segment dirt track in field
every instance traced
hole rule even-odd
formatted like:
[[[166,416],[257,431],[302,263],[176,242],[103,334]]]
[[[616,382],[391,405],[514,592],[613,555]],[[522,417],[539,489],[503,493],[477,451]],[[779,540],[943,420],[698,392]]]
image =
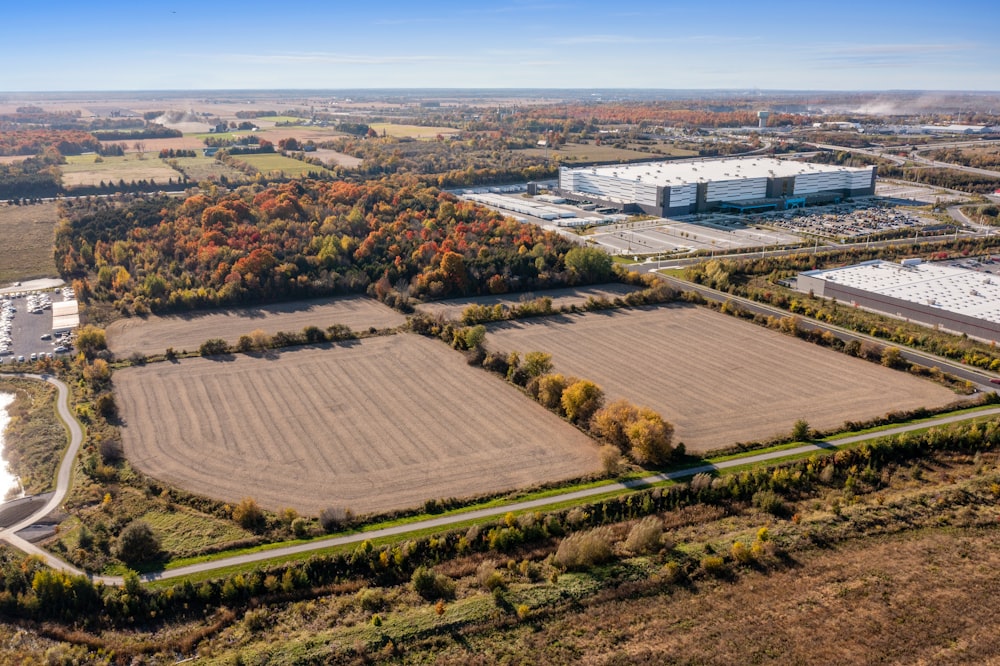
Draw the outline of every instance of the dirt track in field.
[[[359,514],[418,506],[430,498],[470,496],[584,475],[599,469],[597,446],[590,439],[498,378],[468,366],[462,356],[438,342],[405,333],[338,345],[296,349],[267,358],[236,355],[229,360],[185,359],[176,363],[159,363],[117,371],[114,380],[122,415],[125,452],[132,465],[156,478],[205,495],[232,502],[250,495],[268,509],[293,508],[312,515],[327,507],[349,507]]]
[[[320,299],[180,315],[135,317],[114,321],[106,330],[108,347],[121,358],[136,352],[146,355],[161,354],[170,346],[179,352],[197,350],[202,343],[211,338],[221,338],[234,345],[240,336],[261,328],[270,335],[280,331],[299,332],[305,327],[312,325],[324,329],[334,324],[343,324],[356,331],[377,328],[392,328],[405,323],[405,317],[375,300],[364,297],[343,297],[330,299]]]
[[[864,420],[895,410],[943,405],[958,399],[954,393],[938,385],[701,308],[688,305],[549,317],[490,325],[487,340],[488,349],[525,352],[538,350],[552,354],[555,371],[592,380],[603,388],[609,402],[620,397],[653,408],[676,426],[675,441],[683,441],[688,450],[701,452],[789,433],[796,419],[805,418],[813,428],[832,428],[848,420]]]
[[[590,297],[613,300],[640,288],[618,283],[610,283],[585,287],[546,290],[490,296],[444,300],[425,303],[415,306],[418,311],[434,316],[440,315],[448,319],[460,320],[463,312],[469,305],[491,305],[502,304],[512,306],[541,297],[551,297],[553,310],[574,305],[582,306]]]

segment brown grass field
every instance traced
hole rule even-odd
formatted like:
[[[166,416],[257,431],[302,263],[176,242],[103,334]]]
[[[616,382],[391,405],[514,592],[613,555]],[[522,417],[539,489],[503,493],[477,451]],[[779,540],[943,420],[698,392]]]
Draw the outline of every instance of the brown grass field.
[[[442,316],[448,319],[460,320],[463,312],[471,304],[487,305],[503,304],[513,306],[521,302],[541,297],[548,297],[552,299],[552,308],[557,309],[574,305],[582,306],[589,297],[613,299],[637,290],[637,287],[616,283],[575,288],[557,289],[469,298],[453,299],[424,303],[415,307],[418,311],[434,316]]]
[[[608,401],[620,398],[651,407],[676,426],[675,441],[683,441],[689,451],[701,452],[789,433],[796,419],[803,418],[814,428],[829,429],[849,420],[865,420],[895,410],[943,405],[957,399],[954,393],[940,386],[698,307],[674,306],[602,312],[492,324],[486,342],[491,350],[528,352],[537,350],[552,354],[555,371],[592,380],[603,388]]]
[[[481,494],[583,475],[598,469],[597,447],[590,439],[497,378],[468,366],[463,357],[438,342],[406,333],[341,345],[304,348],[267,357],[236,356],[233,360],[185,359],[176,363],[161,363],[115,372],[115,383],[121,407],[125,453],[133,465],[154,477],[192,491],[231,502],[252,495],[261,505],[274,510],[290,507],[312,515],[329,506],[349,507],[359,514],[420,506],[426,499]]]
[[[57,205],[54,201],[35,205],[23,206],[0,205],[0,286],[10,282],[57,275],[53,252],[54,232],[57,220]]]
[[[138,317],[117,320],[106,328],[109,349],[122,358],[136,352],[146,355],[163,353],[169,346],[178,351],[194,351],[209,338],[221,338],[234,345],[240,336],[259,329],[271,334],[281,331],[298,332],[310,324],[324,329],[334,324],[343,324],[356,331],[378,328],[392,328],[406,323],[404,316],[373,299],[359,296],[321,299],[177,315]]]
[[[156,152],[148,151],[142,160],[134,153],[123,156],[112,156],[104,157],[102,162],[95,163],[95,155],[68,156],[66,164],[60,166],[62,173],[62,184],[67,188],[98,185],[101,181],[118,183],[121,179],[127,182],[146,180],[154,180],[158,183],[167,184],[170,179],[178,180],[181,174],[158,158]]]

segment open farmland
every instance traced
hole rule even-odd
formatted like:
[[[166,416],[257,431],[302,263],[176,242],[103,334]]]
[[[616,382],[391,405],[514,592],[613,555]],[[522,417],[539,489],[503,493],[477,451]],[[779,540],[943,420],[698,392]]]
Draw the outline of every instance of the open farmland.
[[[541,297],[552,298],[552,308],[557,310],[563,307],[582,306],[589,298],[614,300],[640,288],[618,283],[584,287],[547,290],[540,291],[435,301],[418,305],[416,309],[420,312],[453,320],[460,320],[465,309],[471,305],[490,305],[503,304],[509,307]]]
[[[219,180],[223,175],[231,183],[241,183],[250,181],[249,176],[223,162],[217,160],[212,157],[197,156],[195,157],[169,158],[169,162],[176,163],[178,169],[191,181],[196,183],[205,180]]]
[[[331,173],[326,168],[311,164],[275,153],[270,154],[264,153],[232,156],[234,161],[248,164],[261,173],[268,174],[278,172],[287,177],[303,177],[311,173]]]
[[[262,506],[276,510],[289,506],[313,515],[328,506],[351,507],[355,512],[370,513],[417,506],[432,498],[477,495],[582,475],[598,469],[597,447],[589,438],[499,379],[467,365],[463,357],[441,343],[410,334],[397,334],[342,345],[305,348],[262,357],[239,355],[230,360],[193,359],[129,368],[114,374],[121,407],[125,453],[133,465],[154,477],[192,491],[232,502],[251,494]]]
[[[210,338],[221,338],[234,345],[240,336],[259,329],[271,334],[281,331],[298,332],[307,326],[316,326],[324,330],[334,324],[345,325],[356,331],[374,328],[392,328],[405,323],[405,317],[374,299],[358,296],[297,301],[259,306],[165,316],[134,317],[114,321],[106,330],[109,349],[119,356],[127,356],[136,352],[146,355],[163,353],[170,346],[179,352],[185,350],[193,351]]]
[[[676,426],[675,440],[684,442],[689,451],[701,452],[790,432],[796,419],[805,418],[811,426],[824,429],[838,426],[846,420],[862,420],[897,410],[944,405],[957,399],[952,392],[938,385],[695,306],[671,306],[584,314],[490,325],[486,345],[493,350],[526,352],[536,350],[552,354],[555,371],[592,380],[603,388],[609,401],[621,398],[653,408]]]
[[[94,162],[97,156],[90,154],[66,157],[67,163],[60,166],[63,187],[71,188],[81,186],[97,186],[101,181],[117,183],[123,179],[126,183],[143,180],[153,180],[161,184],[167,184],[170,179],[178,180],[182,175],[158,158],[156,152],[147,152],[142,160],[134,153],[123,156],[111,156],[103,157],[101,162]]]
[[[459,133],[460,130],[450,127],[444,127],[424,126],[379,122],[369,123],[369,127],[374,130],[380,135],[384,134],[390,136],[404,138],[427,139],[432,139],[440,135],[445,137]]]
[[[40,204],[20,206],[0,204],[0,270],[0,285],[17,280],[23,280],[57,275],[53,252],[54,235],[57,218],[57,205],[54,201]]]

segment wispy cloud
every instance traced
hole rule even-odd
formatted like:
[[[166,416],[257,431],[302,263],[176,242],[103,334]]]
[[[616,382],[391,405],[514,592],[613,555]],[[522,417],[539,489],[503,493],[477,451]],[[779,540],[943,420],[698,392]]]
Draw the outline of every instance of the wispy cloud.
[[[582,35],[559,37],[552,38],[549,42],[553,44],[562,45],[581,45],[594,44],[613,45],[636,44],[664,43],[669,40],[662,39],[639,37],[628,35],[602,34],[593,34],[591,35]]]
[[[809,58],[821,66],[847,68],[882,67],[907,67],[919,64],[938,62],[977,48],[975,44],[967,43],[899,43],[895,44],[861,44],[818,46],[817,52]]]

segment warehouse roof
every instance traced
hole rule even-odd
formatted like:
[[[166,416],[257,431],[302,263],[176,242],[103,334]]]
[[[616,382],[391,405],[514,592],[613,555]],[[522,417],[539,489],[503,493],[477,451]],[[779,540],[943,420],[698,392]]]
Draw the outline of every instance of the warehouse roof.
[[[873,293],[932,307],[1000,324],[1000,277],[989,273],[956,266],[933,263],[913,263],[901,264],[876,260],[852,266],[834,269],[811,271],[804,274],[810,276]]]
[[[856,168],[759,157],[745,158],[712,159],[676,162],[659,162],[586,167],[577,170],[609,176],[613,175],[623,179],[654,183],[659,186],[677,186],[689,183],[757,178],[789,177],[809,173],[857,172],[870,171],[872,167]]]

